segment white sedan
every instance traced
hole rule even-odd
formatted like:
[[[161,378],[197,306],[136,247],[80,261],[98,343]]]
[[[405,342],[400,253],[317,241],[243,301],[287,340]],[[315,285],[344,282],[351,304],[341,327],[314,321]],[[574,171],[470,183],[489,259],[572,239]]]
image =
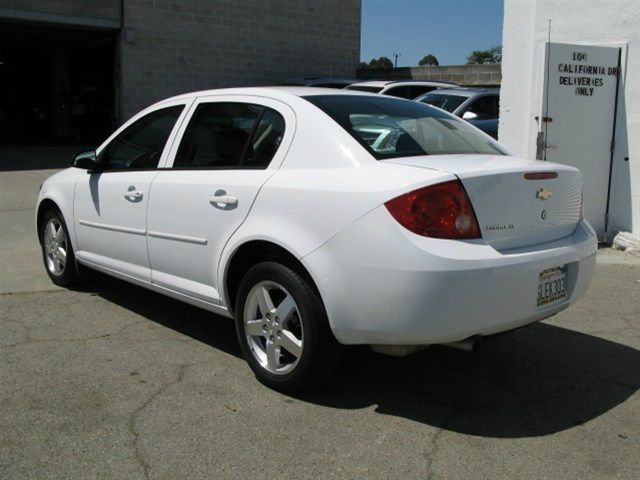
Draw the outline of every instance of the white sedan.
[[[338,364],[342,345],[368,344],[381,353],[405,354],[432,343],[469,347],[474,340],[544,319],[568,307],[585,292],[593,275],[597,245],[595,234],[583,217],[581,173],[569,166],[516,158],[507,149],[456,116],[421,103],[372,94],[299,87],[212,90],[183,95],[157,103],[132,118],[96,149],[76,156],[71,167],[47,179],[39,192],[36,222],[46,270],[54,284],[70,286],[78,281],[85,266],[235,319],[239,341],[247,361],[260,381],[282,391],[303,390],[327,379]]]

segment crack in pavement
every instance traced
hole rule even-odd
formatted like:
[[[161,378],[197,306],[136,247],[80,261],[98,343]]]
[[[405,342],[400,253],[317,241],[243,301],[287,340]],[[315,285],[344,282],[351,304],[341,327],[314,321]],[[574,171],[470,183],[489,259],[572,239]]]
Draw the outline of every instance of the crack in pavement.
[[[443,435],[448,431],[447,429],[454,419],[463,413],[469,413],[469,411],[459,407],[457,407],[442,423],[432,438],[431,445],[431,449],[426,454],[428,458],[427,463],[427,479],[431,479],[435,478],[434,464],[439,452],[441,446],[440,441]]]
[[[0,297],[6,296],[29,295],[45,294],[54,293],[67,293],[71,290],[63,289],[47,289],[43,290],[26,291],[6,292],[0,292]]]
[[[182,382],[186,374],[188,368],[199,365],[203,365],[211,362],[198,362],[179,365],[176,378],[162,385],[146,400],[135,410],[131,413],[128,424],[128,428],[134,439],[133,442],[134,454],[138,462],[141,466],[146,479],[150,478],[150,471],[152,467],[148,460],[146,459],[139,442],[141,434],[138,430],[136,423],[140,415],[157,399],[173,386]]]
[[[125,325],[114,332],[111,332],[93,336],[78,338],[41,339],[33,339],[28,333],[30,329],[24,323],[19,320],[13,320],[9,323],[16,323],[22,326],[27,332],[27,339],[7,345],[0,345],[0,350],[27,344],[50,343],[63,343],[67,342],[71,343],[76,342],[84,342],[112,337],[116,337],[126,331],[130,328],[142,324],[148,324],[147,320],[143,320]]]
[[[0,213],[11,212],[17,212],[30,211],[34,212],[34,216],[35,214],[35,208],[33,207],[27,207],[25,208],[14,208],[4,209],[0,209]]]
[[[139,443],[140,433],[137,428],[136,423],[137,418],[154,400],[160,396],[172,386],[180,383],[183,379],[187,368],[193,364],[185,364],[178,366],[178,374],[175,379],[160,386],[148,399],[143,402],[141,406],[134,410],[130,416],[128,424],[128,428],[134,439],[133,441],[134,453],[136,459],[143,469],[144,477],[148,479],[150,474],[151,465],[145,458]]]
[[[426,454],[428,458],[426,467],[427,473],[427,479],[435,478],[434,463],[438,454],[440,446],[439,442],[445,430],[444,429],[446,425],[441,426],[432,437],[431,448]],[[447,419],[447,423],[448,421],[451,419]]]

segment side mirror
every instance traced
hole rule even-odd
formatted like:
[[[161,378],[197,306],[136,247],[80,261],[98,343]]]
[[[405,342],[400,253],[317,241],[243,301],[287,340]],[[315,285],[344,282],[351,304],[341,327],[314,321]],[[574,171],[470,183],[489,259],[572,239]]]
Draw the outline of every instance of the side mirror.
[[[97,158],[95,150],[87,150],[79,153],[75,155],[72,162],[72,166],[78,168],[86,170],[90,173],[97,170]]]
[[[463,115],[462,118],[466,120],[473,120],[478,118],[478,115],[475,113],[470,111],[466,111]]]

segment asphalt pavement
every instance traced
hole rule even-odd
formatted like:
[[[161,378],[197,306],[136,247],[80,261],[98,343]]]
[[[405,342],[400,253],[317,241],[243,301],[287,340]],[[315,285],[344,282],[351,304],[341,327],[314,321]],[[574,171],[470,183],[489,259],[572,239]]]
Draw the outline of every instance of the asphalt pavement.
[[[639,479],[640,459],[640,259],[635,255],[601,248],[594,282],[585,298],[553,318],[488,341],[479,352],[470,353],[435,346],[405,358],[382,357],[365,347],[351,348],[341,370],[326,391],[292,397],[274,392],[257,383],[240,354],[232,322],[141,288],[99,275],[77,290],[55,288],[44,272],[33,226],[33,209],[39,183],[54,171],[46,161],[17,162],[15,150],[0,150],[0,479],[273,478],[454,479],[471,478],[512,479]],[[64,166],[68,152],[60,149],[58,162]],[[32,158],[51,154],[34,150]]]

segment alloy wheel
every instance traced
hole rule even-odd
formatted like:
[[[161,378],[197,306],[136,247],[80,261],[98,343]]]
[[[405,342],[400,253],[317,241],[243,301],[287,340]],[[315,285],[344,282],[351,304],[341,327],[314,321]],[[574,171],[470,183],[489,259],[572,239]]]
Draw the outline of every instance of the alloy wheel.
[[[55,218],[50,218],[45,226],[43,244],[46,260],[47,268],[52,275],[59,276],[63,274],[67,263],[68,243],[68,238],[64,229],[60,221]]]
[[[300,360],[303,350],[303,328],[300,314],[297,304],[289,292],[279,284],[271,281],[262,281],[253,286],[246,299],[243,318],[246,341],[253,356],[262,367],[272,374],[283,375],[292,371]]]

